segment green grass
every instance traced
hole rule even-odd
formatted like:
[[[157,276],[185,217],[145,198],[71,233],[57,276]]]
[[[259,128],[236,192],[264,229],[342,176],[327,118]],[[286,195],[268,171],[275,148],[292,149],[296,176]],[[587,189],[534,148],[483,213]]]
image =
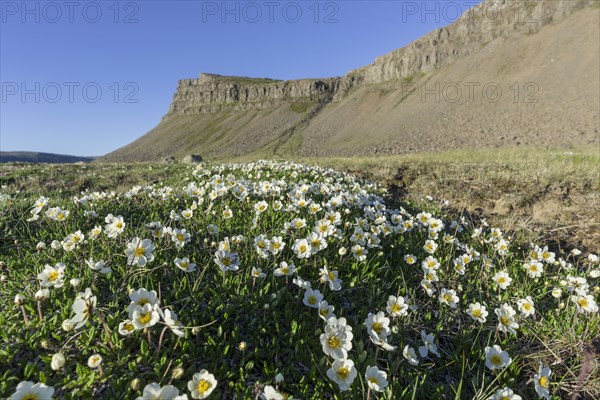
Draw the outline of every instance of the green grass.
[[[385,188],[351,175],[289,163],[262,162],[255,164],[189,166],[178,164],[47,166],[12,165],[3,169],[0,208],[0,252],[4,263],[0,288],[0,398],[11,396],[20,381],[42,382],[54,388],[56,398],[136,398],[148,383],[170,384],[189,395],[187,384],[202,368],[214,375],[218,384],[209,398],[254,398],[281,373],[285,379],[277,389],[299,399],[335,399],[488,398],[498,389],[508,385],[524,398],[537,398],[532,379],[541,361],[552,369],[550,390],[554,399],[563,398],[578,389],[586,399],[600,395],[600,382],[596,369],[577,384],[584,353],[600,335],[599,313],[579,313],[562,282],[568,275],[586,277],[592,297],[598,299],[598,280],[589,273],[599,267],[584,256],[560,254],[571,266],[545,262],[541,278],[529,278],[522,267],[534,248],[528,239],[502,235],[510,243],[508,253],[502,256],[495,249],[500,239],[487,226],[474,238],[477,221],[461,220],[459,229],[450,222],[455,218],[439,200],[384,198]],[[349,358],[354,362],[358,375],[345,393],[326,375],[334,359],[323,352],[320,340],[325,325],[315,309],[303,305],[305,291],[291,282],[296,276],[311,282],[353,330]],[[127,336],[119,335],[119,324],[128,319],[129,292],[143,288],[157,291],[161,308],[174,310],[182,323],[183,337],[177,337],[162,321]],[[416,223],[412,230],[394,232],[396,209],[406,222],[425,210],[444,221],[433,256],[439,261],[437,292],[430,298],[422,288],[422,261],[429,255],[423,247],[429,236],[427,226]],[[391,318],[388,343],[399,348],[389,353],[372,343],[364,323],[370,313],[384,312],[390,295],[405,297],[411,307],[405,316]],[[298,258],[291,248],[326,217],[328,206],[339,212],[339,233],[324,239],[328,245],[308,258]],[[60,327],[76,314],[71,309],[78,293],[89,287],[98,301],[84,326],[72,332]],[[33,297],[40,287],[38,275],[46,265],[65,264],[64,287],[50,287],[50,297],[38,304]],[[434,334],[440,357],[419,357],[419,366],[410,365],[402,355],[404,346],[421,347],[421,331]],[[380,238],[379,247],[370,247],[364,261],[351,255],[357,218],[364,219],[364,229]],[[133,238],[152,239],[154,259],[143,266],[127,258],[126,249]],[[506,302],[515,309],[520,327],[514,335],[500,332],[494,310]],[[512,363],[497,372],[485,367],[485,347],[499,344],[512,357]],[[214,260],[218,246],[229,238],[229,250],[239,256],[239,270],[223,273]],[[174,229],[187,229],[191,241],[178,248],[168,232],[159,239],[147,225],[153,221]],[[369,392],[364,370],[373,365],[386,372],[389,384],[383,393]],[[253,244],[258,236],[282,236],[284,251],[262,257]],[[476,322],[464,312],[475,300],[486,305],[489,314],[485,323]],[[124,216],[125,229],[115,237],[107,237],[106,215]],[[339,292],[320,280],[320,267],[338,272],[342,283]],[[69,251],[59,245],[54,251],[52,241],[64,241],[79,230],[87,239]],[[529,295],[535,303],[535,318],[519,315],[516,302]],[[513,280],[507,290],[500,290],[491,277],[500,270],[507,271]],[[457,308],[442,304],[437,295],[445,288],[457,291]],[[297,274],[287,278],[273,275],[282,260],[297,267]],[[39,195],[50,198],[35,221],[26,221]],[[65,221],[53,221],[45,212],[54,206],[71,212]],[[84,261],[103,260],[112,271],[106,275],[92,270]],[[174,265],[174,259],[186,257],[197,266],[194,272],[185,272]],[[464,276],[455,271],[453,259],[471,254]],[[50,367],[52,355],[61,352],[67,360],[63,368],[55,371]],[[236,199],[231,188],[241,183],[250,190],[246,200]],[[292,231],[284,227],[295,218],[305,218],[306,226]],[[88,359],[93,353],[102,355],[101,369],[89,368]],[[181,214],[183,210],[193,210],[190,219],[172,220],[171,213]],[[318,204],[323,208],[313,214],[297,200]],[[265,200],[269,208],[257,216],[254,205]],[[254,280],[251,268],[261,268],[267,276]],[[404,261],[406,254],[413,254],[419,261],[411,266]],[[12,301],[18,293],[24,296],[23,310]],[[561,300],[549,294],[555,286],[563,289]],[[94,239],[89,232],[97,225],[104,231]],[[210,223],[219,227],[218,235],[206,230]],[[392,229],[388,234],[381,229],[383,222],[382,216]],[[265,181],[278,190],[261,191]],[[68,282],[73,278],[81,279],[76,288]],[[331,205],[339,195],[345,204]],[[224,210],[232,210],[233,218],[226,218]],[[283,209],[275,210],[276,201],[282,201]]]

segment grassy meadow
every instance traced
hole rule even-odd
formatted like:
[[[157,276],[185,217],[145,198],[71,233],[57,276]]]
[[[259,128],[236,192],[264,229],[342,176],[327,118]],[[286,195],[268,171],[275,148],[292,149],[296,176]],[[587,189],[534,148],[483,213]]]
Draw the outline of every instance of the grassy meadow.
[[[569,152],[551,151],[454,152],[434,155],[361,159],[297,160],[303,163],[241,160],[235,164],[143,164],[3,165],[0,176],[0,398],[29,399],[61,398],[152,399],[214,398],[231,399],[551,399],[600,397],[600,379],[595,358],[600,353],[599,278],[597,227],[598,155],[592,148]],[[558,202],[555,220],[544,221],[544,201]]]

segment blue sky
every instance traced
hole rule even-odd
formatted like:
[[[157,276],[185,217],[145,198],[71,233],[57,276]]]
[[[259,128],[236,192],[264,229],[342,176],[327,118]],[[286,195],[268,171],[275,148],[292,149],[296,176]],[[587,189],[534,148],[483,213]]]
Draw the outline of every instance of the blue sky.
[[[149,0],[127,1],[0,1],[0,149],[4,151],[26,150],[79,155],[102,155],[129,143],[153,128],[167,111],[179,79],[193,78],[204,72],[232,75],[285,79],[338,76],[370,63],[377,57],[407,44],[430,31],[453,22],[460,11],[465,11],[480,0],[462,1],[267,1],[157,1]]]

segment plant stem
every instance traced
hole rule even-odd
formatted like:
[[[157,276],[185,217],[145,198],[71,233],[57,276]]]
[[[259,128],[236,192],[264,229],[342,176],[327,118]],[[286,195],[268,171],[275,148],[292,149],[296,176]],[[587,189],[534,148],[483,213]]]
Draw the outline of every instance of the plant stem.
[[[25,309],[24,305],[21,305],[22,315],[23,313],[23,318],[25,323],[28,324],[29,322]]]
[[[43,316],[41,307],[41,303],[39,300],[37,303],[38,316],[39,314],[40,321],[43,320]]]

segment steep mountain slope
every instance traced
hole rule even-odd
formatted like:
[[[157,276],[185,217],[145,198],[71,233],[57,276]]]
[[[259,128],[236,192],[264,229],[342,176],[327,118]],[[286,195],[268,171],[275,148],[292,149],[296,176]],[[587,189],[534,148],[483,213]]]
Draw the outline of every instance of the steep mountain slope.
[[[111,161],[155,160],[171,155],[179,157],[189,153],[199,153],[208,158],[226,158],[249,154],[261,156],[282,156],[293,154],[312,156],[389,154],[464,148],[526,145],[564,147],[599,143],[600,107],[600,9],[596,0],[550,0],[538,2],[535,8],[522,8],[515,14],[514,3],[507,1],[485,2],[471,10],[449,27],[432,32],[406,47],[387,54],[369,65],[338,78],[280,81],[201,74],[200,79],[180,81],[169,111],[158,126],[136,141],[104,157]],[[492,5],[501,7],[491,14],[488,6]]]

